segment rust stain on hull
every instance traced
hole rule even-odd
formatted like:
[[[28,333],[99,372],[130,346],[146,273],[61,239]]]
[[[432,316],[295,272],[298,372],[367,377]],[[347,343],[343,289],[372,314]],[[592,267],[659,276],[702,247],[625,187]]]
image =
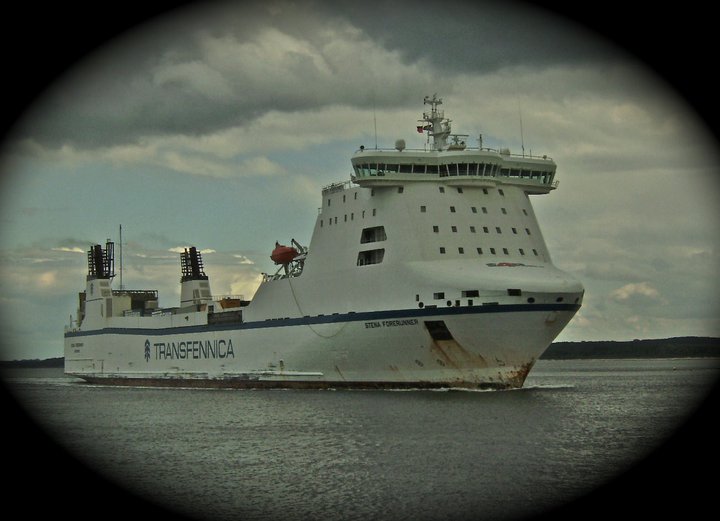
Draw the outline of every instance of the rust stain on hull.
[[[521,365],[515,370],[506,372],[501,378],[508,383],[509,387],[514,388],[518,388],[522,387],[530,371],[534,365],[535,361],[533,358],[532,360],[526,363]]]
[[[487,361],[479,354],[475,354],[470,352],[459,344],[455,339],[448,340],[433,340],[430,346],[431,350],[436,354],[448,365],[460,370],[471,368],[484,368],[488,367]]]

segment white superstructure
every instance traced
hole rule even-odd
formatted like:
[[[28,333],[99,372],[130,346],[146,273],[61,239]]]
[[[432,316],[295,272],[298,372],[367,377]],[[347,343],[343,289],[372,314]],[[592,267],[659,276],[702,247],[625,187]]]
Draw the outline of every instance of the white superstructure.
[[[553,266],[528,195],[546,194],[557,187],[555,163],[547,157],[515,156],[506,151],[467,147],[467,136],[451,134],[450,122],[438,108],[442,101],[435,96],[424,100],[432,109],[425,113],[417,130],[429,136],[426,150],[407,150],[401,140],[393,150],[361,149],[352,156],[352,180],[323,188],[322,203],[309,247],[276,245],[272,257],[280,269],[264,278],[252,300],[213,298],[200,254],[193,247],[181,254],[181,302],[178,308],[158,309],[156,291],[111,290],[113,244],[91,248],[86,290],[81,293],[77,322],[65,328],[65,372],[91,381],[115,384],[275,387],[520,387],[536,360],[580,308],[584,289],[577,280]]]

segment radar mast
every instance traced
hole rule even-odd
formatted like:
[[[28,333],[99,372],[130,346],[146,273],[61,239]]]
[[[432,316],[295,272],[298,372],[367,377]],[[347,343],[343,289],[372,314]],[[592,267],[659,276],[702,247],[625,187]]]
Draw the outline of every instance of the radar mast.
[[[447,146],[447,140],[451,133],[451,120],[444,118],[444,111],[438,109],[438,106],[442,104],[442,98],[438,98],[436,93],[431,97],[426,95],[424,99],[424,104],[431,105],[431,112],[423,112],[423,120],[419,120],[427,124],[421,128],[428,131],[428,135],[432,137],[433,141],[431,145],[432,150],[444,150]]]

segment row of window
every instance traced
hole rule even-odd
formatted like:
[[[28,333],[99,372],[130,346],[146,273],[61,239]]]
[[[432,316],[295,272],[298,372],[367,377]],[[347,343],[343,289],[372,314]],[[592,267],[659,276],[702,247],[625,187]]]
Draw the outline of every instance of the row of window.
[[[359,251],[357,259],[357,266],[363,266],[367,265],[378,264],[382,262],[384,258],[385,248],[361,251]],[[498,254],[495,248],[493,247],[488,248],[489,254],[494,255]],[[482,247],[477,247],[476,250],[479,255],[484,255],[485,253]],[[525,256],[527,252],[521,247],[518,251],[520,255]],[[503,255],[510,255],[508,248],[502,248]],[[464,254],[465,252],[463,247],[458,247],[458,254]],[[441,254],[446,254],[446,249],[444,246],[439,248]],[[538,250],[532,248],[532,251],[535,256],[539,256]],[[469,294],[463,296],[474,296]]]
[[[337,224],[338,217],[332,217],[328,219],[328,225]],[[457,213],[456,206],[449,206],[450,213]],[[423,205],[420,208],[420,213],[427,213],[427,207]],[[477,207],[471,207],[471,213],[477,214],[478,212]],[[481,207],[481,212],[484,214],[488,214],[488,211],[486,207]],[[352,221],[354,220],[354,212],[349,213],[349,220]],[[365,218],[366,214],[366,210],[362,210],[361,214],[361,218]],[[501,213],[506,215],[507,211],[505,207],[501,208]],[[348,222],[348,214],[344,214],[344,222]],[[376,216],[376,209],[372,209],[372,216]],[[522,209],[523,214],[527,216],[528,214],[526,209]],[[324,225],[324,220],[320,220],[320,224],[322,228]]]
[[[397,190],[398,193],[404,193],[404,187],[400,186]],[[445,193],[445,187],[442,186],[438,187],[440,193]],[[464,193],[462,187],[456,187],[457,193]],[[505,196],[504,192],[502,189],[498,189],[499,196]],[[356,190],[353,194],[353,199],[357,201],[357,196],[358,192]],[[347,199],[346,193],[342,197],[342,202],[345,203]],[[482,188],[484,195],[489,193],[487,188]],[[331,200],[329,197],[327,200],[327,207],[331,206]],[[375,195],[375,189],[373,188],[370,193],[371,197]]]
[[[483,255],[487,253],[482,247],[477,247],[476,250],[478,255]],[[492,247],[490,248],[486,248],[489,252],[489,254],[494,255],[498,255],[496,248]],[[446,254],[447,252],[446,247],[439,247],[439,254]],[[508,248],[502,248],[502,254],[506,255],[510,255],[510,252]],[[518,251],[520,255],[525,256],[526,254],[525,249],[519,247]],[[458,254],[465,254],[465,247],[458,247]],[[540,256],[537,250],[533,248],[532,252],[534,256]]]
[[[421,204],[420,209],[420,213],[427,213],[427,206]],[[478,210],[476,206],[471,206],[470,209],[473,214],[477,214]],[[457,210],[455,206],[449,206],[450,213],[457,213]],[[481,207],[481,212],[484,214],[488,214],[488,210],[487,207]],[[500,208],[502,214],[507,215],[507,209],[503,207]],[[528,213],[526,209],[522,209],[523,214],[528,217]]]
[[[477,231],[476,226],[472,225],[468,227],[471,233],[476,233]],[[440,233],[440,229],[438,225],[433,225],[433,233]],[[454,234],[458,232],[458,226],[451,225],[451,230]],[[502,234],[502,228],[496,225],[495,230],[497,234]],[[486,233],[490,233],[488,226],[482,226],[483,232]],[[511,228],[513,234],[518,234],[518,229],[514,227]],[[529,228],[525,228],[526,235],[531,235]]]
[[[330,217],[327,221],[328,225],[337,224],[338,222],[338,216],[334,217]],[[354,212],[349,214],[349,220],[348,218],[348,214],[344,214],[344,222],[350,221],[354,221]],[[362,210],[361,217],[363,220],[366,216],[366,210]],[[321,228],[324,227],[324,220],[321,218],[320,223]],[[375,217],[376,215],[376,209],[372,209],[372,216]]]
[[[440,193],[446,193],[445,191],[445,187],[441,186],[438,187]],[[464,193],[463,188],[461,187],[456,187],[457,193]],[[500,196],[504,196],[505,195],[503,189],[498,189],[498,192]],[[489,193],[488,189],[486,188],[482,188],[483,194],[488,195]],[[403,192],[399,190],[399,194]]]
[[[516,177],[546,181],[554,176],[554,171],[500,167],[500,165],[492,163],[458,163],[435,165],[417,164],[364,163],[366,164],[352,165],[357,176],[364,177],[384,176],[388,174],[400,173],[423,174],[438,174],[442,177],[447,176],[462,176],[466,175],[490,177]]]
[[[327,206],[329,207],[331,204],[331,200],[329,197],[327,200]],[[345,203],[346,201],[346,197],[345,193],[342,197],[342,202]],[[354,194],[354,200],[357,200],[357,191],[355,191]],[[373,195],[372,193],[371,195]]]
[[[461,298],[476,298],[481,296],[479,290],[461,290]],[[507,292],[509,296],[522,296],[522,289],[508,288]],[[444,300],[446,296],[445,292],[433,292],[433,300]],[[420,295],[416,294],[415,298],[416,302],[420,301]]]

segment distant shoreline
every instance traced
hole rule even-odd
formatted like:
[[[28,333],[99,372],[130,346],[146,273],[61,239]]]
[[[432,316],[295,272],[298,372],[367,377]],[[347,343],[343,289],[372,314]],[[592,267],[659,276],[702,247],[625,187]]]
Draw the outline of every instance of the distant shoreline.
[[[655,358],[719,357],[720,357],[720,338],[706,337],[674,337],[674,338],[625,341],[598,341],[556,342],[551,345],[539,359],[543,360],[591,359]],[[54,358],[5,361],[0,361],[0,369],[7,368],[62,368],[64,364],[64,356]]]
[[[706,337],[676,337],[674,338],[637,340],[627,341],[592,341],[570,342],[556,342],[551,345],[540,358],[544,360],[580,359],[609,359],[638,358],[676,358],[699,357],[720,357],[720,338]]]
[[[55,357],[57,358],[41,359],[18,360],[8,361],[0,361],[0,369],[15,368],[60,368],[64,367],[64,357]]]

